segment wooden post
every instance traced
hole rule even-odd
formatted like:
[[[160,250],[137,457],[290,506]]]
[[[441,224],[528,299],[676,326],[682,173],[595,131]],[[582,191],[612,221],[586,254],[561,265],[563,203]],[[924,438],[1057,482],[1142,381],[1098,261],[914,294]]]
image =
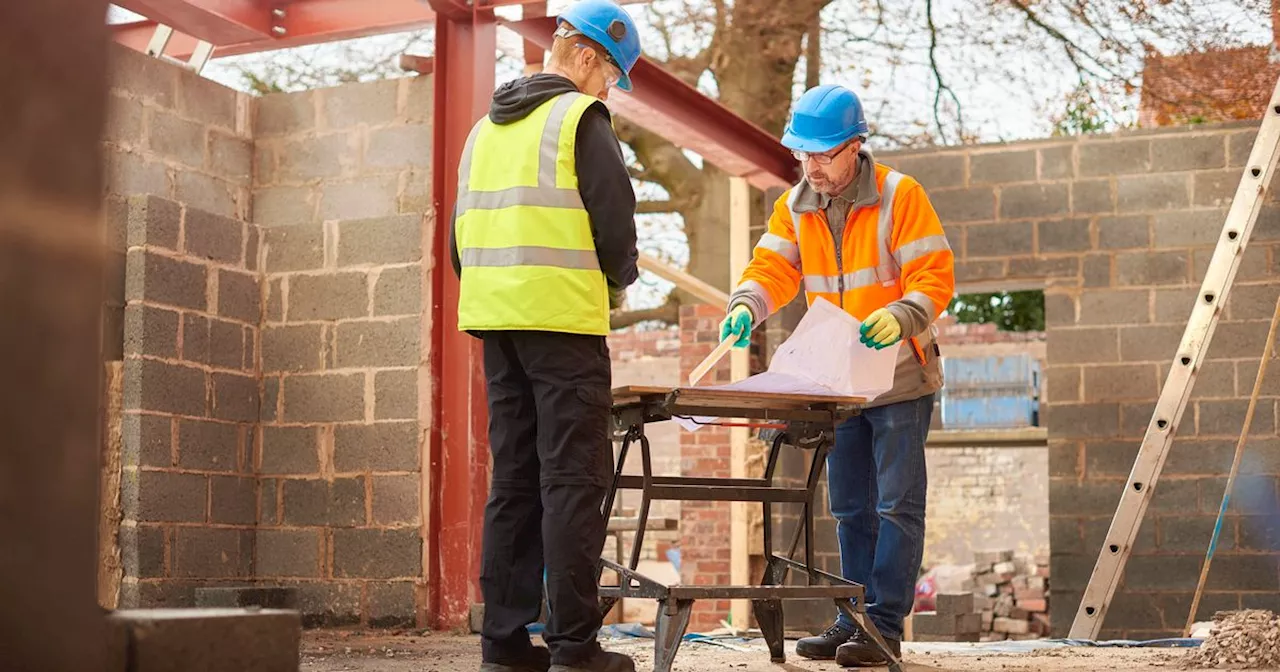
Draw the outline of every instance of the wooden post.
[[[729,256],[731,284],[736,285],[750,259],[749,229],[750,225],[750,188],[746,178],[732,177],[730,181]],[[747,502],[733,502],[731,513],[731,584],[746,585],[750,582],[749,514]],[[746,478],[748,428],[734,427],[730,429],[731,472],[732,478]],[[750,376],[750,348],[732,350],[730,355],[731,377],[734,382]],[[733,600],[731,607],[731,624],[741,632],[749,627],[750,603],[746,600]]]

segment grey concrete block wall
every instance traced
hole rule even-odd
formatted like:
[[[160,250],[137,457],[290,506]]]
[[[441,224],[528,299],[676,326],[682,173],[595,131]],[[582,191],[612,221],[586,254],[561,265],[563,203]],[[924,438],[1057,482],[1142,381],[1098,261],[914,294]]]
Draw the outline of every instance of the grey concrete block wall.
[[[957,257],[959,292],[1045,288],[1048,358],[1043,400],[1050,436],[1051,615],[1054,634],[1064,635],[1070,626],[1178,345],[1256,135],[1254,124],[1242,123],[880,155],[878,160],[920,178],[942,220]],[[1184,623],[1220,501],[1280,283],[1280,208],[1269,194],[1162,475],[1157,485],[1131,560],[1101,636],[1142,638],[1175,635]],[[1238,484],[1198,618],[1209,618],[1216,609],[1275,605],[1280,553],[1274,522],[1280,512],[1280,462],[1270,457],[1280,443],[1277,426],[1280,374],[1268,374]],[[834,548],[834,539],[823,539],[822,553]]]
[[[431,79],[417,78],[263,97],[254,114],[256,170],[253,217],[262,226],[265,291],[262,356],[265,397],[256,461],[263,480],[260,532],[268,542],[259,546],[258,579],[302,587],[307,623],[392,625],[415,622],[415,581],[423,576],[421,478],[424,428],[419,419],[419,369],[425,362],[422,247],[431,227],[423,195],[430,192],[431,128],[419,106],[430,102]]]

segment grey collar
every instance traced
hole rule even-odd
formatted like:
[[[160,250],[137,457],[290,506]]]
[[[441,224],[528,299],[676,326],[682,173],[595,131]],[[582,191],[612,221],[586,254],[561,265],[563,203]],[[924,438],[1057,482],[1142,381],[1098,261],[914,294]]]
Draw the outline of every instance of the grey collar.
[[[835,197],[851,202],[851,211],[863,207],[870,207],[880,203],[880,194],[876,184],[875,162],[871,150],[864,146],[859,152],[857,177],[841,194]],[[833,197],[814,191],[806,179],[802,179],[795,188],[795,192],[792,197],[792,209],[798,213],[822,211],[826,209]]]

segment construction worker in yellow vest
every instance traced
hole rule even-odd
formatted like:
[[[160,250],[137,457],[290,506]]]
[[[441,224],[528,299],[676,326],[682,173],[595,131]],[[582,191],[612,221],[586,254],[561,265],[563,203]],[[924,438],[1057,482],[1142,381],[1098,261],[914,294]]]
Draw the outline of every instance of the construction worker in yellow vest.
[[[954,292],[954,257],[939,220],[922,186],[914,179],[876,161],[864,144],[869,129],[858,96],[845,87],[825,85],[808,90],[796,103],[782,141],[802,164],[805,178],[781,196],[730,301],[729,314],[722,324],[722,339],[735,335],[737,347],[748,346],[750,331],[803,290],[809,303],[821,297],[839,306],[861,322],[861,341],[864,347],[881,348],[903,340],[891,390],[873,400],[862,413],[838,427],[827,470],[831,511],[836,521],[843,577],[866,586],[867,615],[898,656],[905,618],[911,611],[924,542],[926,471],[924,450],[936,394],[943,384],[933,322],[948,306]],[[834,624],[823,634],[797,641],[797,654],[812,659],[833,659],[844,667],[887,663],[863,631],[839,613]]]
[[[612,86],[631,91],[630,71],[642,53],[636,26],[627,13],[611,0],[580,0],[561,14],[545,71],[504,84],[494,93],[489,114],[474,125],[461,156],[451,241],[453,266],[460,276],[458,328],[482,339],[487,387],[492,478],[484,519],[480,584],[485,608],[482,630],[483,672],[633,672],[630,657],[603,651],[596,638],[601,624],[596,568],[607,535],[603,499],[612,472],[611,413],[611,362],[606,342],[611,307],[621,306],[625,289],[637,279],[635,195],[608,109],[603,104]],[[549,617],[543,637],[548,647],[533,646],[526,628],[540,617],[545,578]]]

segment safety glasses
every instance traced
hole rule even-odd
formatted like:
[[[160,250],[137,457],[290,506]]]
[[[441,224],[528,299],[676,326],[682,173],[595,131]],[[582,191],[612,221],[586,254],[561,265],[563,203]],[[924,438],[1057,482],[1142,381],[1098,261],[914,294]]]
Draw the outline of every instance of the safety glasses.
[[[799,161],[803,163],[811,159],[819,165],[829,165],[838,156],[851,146],[854,143],[849,143],[831,153],[812,153],[796,150],[792,150],[793,156]]]
[[[587,44],[578,43],[573,46],[583,49],[591,49],[597,53],[603,63],[603,67],[605,79],[606,87],[611,88],[615,87],[622,74],[621,70],[613,60],[612,56],[603,50]]]

